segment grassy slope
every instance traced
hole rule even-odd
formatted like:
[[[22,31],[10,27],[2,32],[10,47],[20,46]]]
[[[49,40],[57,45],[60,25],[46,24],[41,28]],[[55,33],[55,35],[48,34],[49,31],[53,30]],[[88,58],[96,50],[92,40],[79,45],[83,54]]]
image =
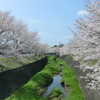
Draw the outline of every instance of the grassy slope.
[[[65,99],[68,100],[85,100],[83,96],[82,92],[79,86],[78,79],[77,81],[76,75],[71,67],[67,65],[64,61],[58,59],[59,64],[64,66],[64,68],[62,72],[63,79],[61,80],[65,83],[65,87],[69,88],[70,90],[67,98]]]
[[[9,97],[6,99],[4,100],[47,100],[45,99],[44,98],[40,96],[45,90],[45,86],[46,88],[51,83],[53,79],[52,80],[53,74],[54,74],[59,72],[60,70],[59,66],[57,65],[53,59],[55,58],[53,57],[48,57],[48,61],[49,60],[47,65],[46,66],[42,71],[38,73],[33,77],[32,78],[28,83],[23,86],[13,94]]]
[[[30,63],[36,61],[36,59],[39,59],[43,57],[41,56],[32,56],[26,57],[28,56],[24,57],[26,56],[20,56],[17,60],[16,57],[12,56],[13,57],[1,57],[0,60],[0,67],[3,66],[4,67],[4,71],[5,70],[17,67],[22,66],[22,65]]]
[[[98,63],[99,59],[95,59],[90,61],[89,61],[87,65],[87,66],[91,66],[89,67],[93,66]]]
[[[70,89],[70,93],[69,93],[67,98],[65,99],[68,100],[84,100],[84,98],[82,94],[80,87],[79,89],[78,79],[77,81],[76,76],[74,72],[70,66],[69,66],[63,61],[59,59],[56,60],[57,63],[55,63],[54,59],[53,61],[54,57],[48,57],[48,63],[42,71],[38,73],[33,77],[32,78],[28,83],[23,86],[13,94],[9,97],[6,99],[4,100],[47,100],[40,96],[45,90],[46,88],[44,87],[47,87],[52,81],[52,79],[53,75],[59,73],[61,71],[61,67],[58,66],[60,65],[64,66],[64,68],[62,72],[63,79],[61,80],[64,81],[66,87],[67,86],[68,88],[68,85]]]

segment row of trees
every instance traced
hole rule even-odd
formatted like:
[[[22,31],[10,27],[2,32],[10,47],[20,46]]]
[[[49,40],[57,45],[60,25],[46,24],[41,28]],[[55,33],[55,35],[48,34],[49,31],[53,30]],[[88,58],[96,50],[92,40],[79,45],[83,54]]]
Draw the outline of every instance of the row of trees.
[[[39,40],[39,36],[38,38],[37,32],[29,31],[27,25],[22,22],[23,21],[17,20],[16,21],[15,17],[10,15],[10,12],[2,11],[0,11],[0,53],[4,55],[12,55],[16,56],[23,53],[30,53],[39,54],[48,52],[49,49],[47,48],[49,48],[48,45],[40,43]]]
[[[100,89],[100,1],[96,1],[88,5],[86,5],[87,10],[88,14],[89,15],[84,15],[84,18],[80,18],[77,20],[75,21],[77,22],[76,25],[76,31],[72,32],[74,33],[74,37],[70,44],[68,44],[65,46],[61,48],[61,52],[59,52],[63,55],[65,54],[69,54],[73,55],[73,57],[81,63],[80,66],[75,66],[77,67],[82,70],[82,71],[86,73],[86,76],[83,77],[83,76],[80,78],[85,78],[87,82],[86,88],[87,87],[91,89]],[[92,62],[90,66],[88,63],[90,62]],[[98,63],[93,63],[93,62],[97,62]]]

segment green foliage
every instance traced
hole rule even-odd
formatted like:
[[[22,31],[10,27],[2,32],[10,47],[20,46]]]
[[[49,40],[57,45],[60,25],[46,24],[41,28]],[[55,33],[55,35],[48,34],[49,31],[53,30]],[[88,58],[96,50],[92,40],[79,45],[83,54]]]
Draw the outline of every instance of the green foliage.
[[[81,90],[79,86],[79,83],[76,77],[76,75],[72,68],[70,66],[69,67],[67,63],[60,59],[56,59],[57,63],[62,66],[63,66],[62,74],[61,72],[63,79],[62,77],[62,82],[64,82],[64,85],[69,91],[68,97],[64,100],[85,100]],[[72,58],[70,57],[72,56],[68,55],[64,57],[69,57]]]
[[[80,89],[78,81],[74,72],[70,66],[66,66],[65,64],[65,67],[63,71],[63,77],[62,81],[65,82],[65,87],[69,88],[70,90],[68,97],[67,96],[66,100],[85,100],[82,93],[81,89]]]
[[[48,100],[62,100],[60,99],[64,98],[64,94],[63,93],[58,87],[54,87],[54,88],[48,96],[48,98],[47,96]]]
[[[37,56],[32,56],[34,55],[30,56],[19,56],[18,58],[13,56],[9,57],[1,57],[0,59],[0,63],[1,61],[0,65],[4,66],[4,70],[15,68],[23,65],[31,63],[43,57],[42,55],[40,56],[41,55]]]
[[[57,74],[61,71],[61,66],[60,68],[59,64],[54,61],[54,57],[52,56],[48,56],[48,63],[44,70],[49,71],[52,75]]]
[[[40,72],[38,73],[33,77],[31,79],[28,83],[23,86],[9,97],[10,98],[4,99],[7,100],[47,100],[41,96],[45,91],[47,86],[48,87],[52,82],[53,80],[53,74],[58,73],[58,72],[60,69],[58,65],[54,60],[54,57],[49,57],[48,55],[48,62],[44,69]]]
[[[97,62],[98,64],[98,59],[93,59],[95,60],[89,61],[90,62],[86,65],[88,66],[92,66],[96,64]]]
[[[62,80],[64,83],[65,87],[69,88],[70,90],[67,98],[65,99],[68,100],[84,100],[84,98],[82,94],[82,92],[79,86],[78,79],[77,81],[76,76],[74,72],[70,66],[66,66],[68,65],[63,61],[58,58],[54,61],[54,57],[52,56],[48,56],[48,62],[44,69],[40,72],[38,72],[35,76],[31,78],[31,80],[19,89],[9,97],[4,100],[61,100],[62,97],[63,99],[63,94],[61,90],[59,88],[55,87],[50,94],[47,99],[43,98],[41,95],[46,91],[46,87],[47,87],[52,83],[53,79],[53,75],[58,73],[62,71],[62,75],[63,79]],[[54,96],[53,97],[53,98],[50,97]],[[62,68],[63,65],[63,70]]]
[[[17,61],[15,57],[2,57],[1,59],[0,57],[0,61],[1,61],[3,66],[7,69],[18,67],[22,65],[22,64],[18,62],[18,59]]]
[[[38,86],[42,87],[46,87],[51,84],[51,83],[53,80],[52,75],[49,73],[45,71],[42,71],[40,72],[34,76],[32,80],[35,82],[37,82]]]

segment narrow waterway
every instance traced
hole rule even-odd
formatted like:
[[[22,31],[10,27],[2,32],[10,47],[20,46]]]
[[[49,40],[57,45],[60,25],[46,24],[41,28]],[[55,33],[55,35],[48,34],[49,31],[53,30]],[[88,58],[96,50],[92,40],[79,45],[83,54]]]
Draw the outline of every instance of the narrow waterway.
[[[48,94],[52,91],[54,87],[56,87],[60,88],[60,90],[64,93],[64,97],[68,96],[67,95],[67,93],[63,86],[61,85],[61,81],[62,77],[59,75],[57,75],[53,77],[53,81],[51,85],[49,86],[47,90],[43,95],[43,97],[45,97],[46,98]]]

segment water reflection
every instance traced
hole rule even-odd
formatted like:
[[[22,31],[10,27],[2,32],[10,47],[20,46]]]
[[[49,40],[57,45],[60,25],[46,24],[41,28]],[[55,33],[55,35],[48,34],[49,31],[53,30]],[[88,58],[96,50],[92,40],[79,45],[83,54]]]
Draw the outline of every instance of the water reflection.
[[[67,94],[64,88],[61,84],[61,79],[63,78],[59,75],[57,75],[53,77],[53,81],[51,85],[49,86],[47,90],[43,95],[43,97],[47,97],[48,94],[52,91],[54,87],[56,87],[60,88],[60,90],[64,93],[64,97],[68,96],[67,95]]]

